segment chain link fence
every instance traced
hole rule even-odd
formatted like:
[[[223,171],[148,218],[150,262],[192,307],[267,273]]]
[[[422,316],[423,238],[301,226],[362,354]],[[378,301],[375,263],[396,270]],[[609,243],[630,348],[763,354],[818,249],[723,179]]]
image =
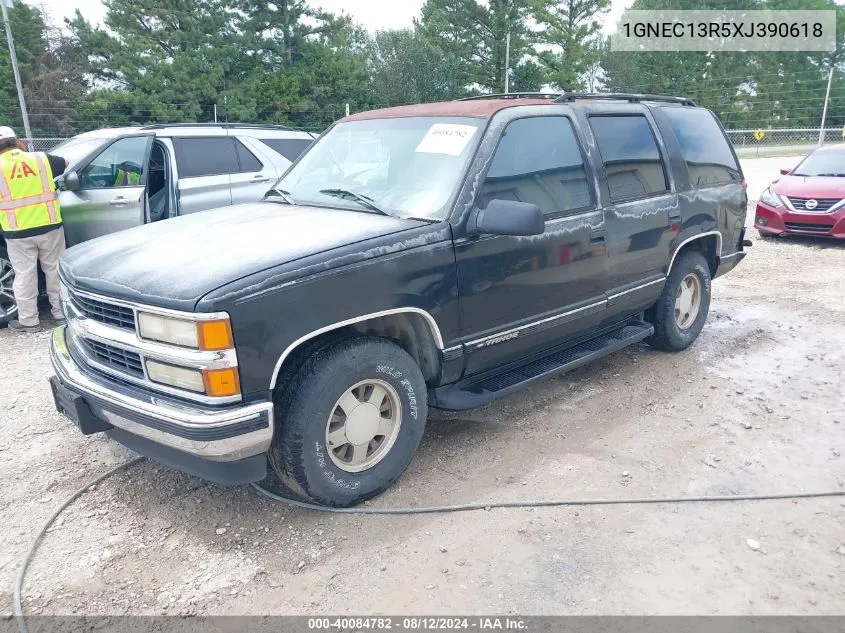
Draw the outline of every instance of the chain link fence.
[[[30,140],[32,149],[35,151],[41,151],[48,152],[66,140],[66,138],[34,138]]]

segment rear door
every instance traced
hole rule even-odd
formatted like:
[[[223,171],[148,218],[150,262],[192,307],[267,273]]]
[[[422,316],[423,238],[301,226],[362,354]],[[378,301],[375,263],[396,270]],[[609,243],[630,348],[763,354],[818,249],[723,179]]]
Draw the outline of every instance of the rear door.
[[[229,137],[234,145],[238,161],[238,171],[230,174],[230,181],[232,204],[261,200],[271,185],[280,175],[274,165],[264,159],[266,163],[253,151],[240,139],[236,137]]]
[[[581,109],[598,151],[597,166],[606,222],[608,254],[607,288],[608,298],[608,318],[622,317],[640,310],[652,304],[662,289],[668,254],[678,232],[679,204],[674,181],[666,159],[667,151],[646,107],[641,106],[619,107],[595,106],[589,109]]]
[[[235,147],[231,138],[227,136],[192,136],[176,137],[172,138],[177,166],[177,203],[179,215],[196,212],[232,204],[230,181],[230,174],[238,172],[240,168]]]
[[[119,136],[95,155],[80,162],[75,171],[79,180],[79,189],[73,191],[63,190],[59,193],[59,199],[66,239],[69,246],[97,237],[143,224],[145,219],[145,192],[150,150],[152,145],[153,133]]]

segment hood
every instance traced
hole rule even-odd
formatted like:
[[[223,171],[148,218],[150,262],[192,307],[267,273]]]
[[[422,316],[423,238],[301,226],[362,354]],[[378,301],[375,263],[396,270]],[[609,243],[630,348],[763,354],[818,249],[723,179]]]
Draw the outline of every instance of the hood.
[[[191,310],[198,299],[215,288],[256,272],[339,247],[421,226],[423,222],[356,211],[285,205],[272,202],[259,202],[215,209],[138,227],[91,240],[69,249],[61,259],[61,276],[76,288],[127,300],[176,309]]]
[[[806,198],[845,198],[845,178],[837,177],[805,176],[784,175],[772,186],[775,192],[782,195]]]

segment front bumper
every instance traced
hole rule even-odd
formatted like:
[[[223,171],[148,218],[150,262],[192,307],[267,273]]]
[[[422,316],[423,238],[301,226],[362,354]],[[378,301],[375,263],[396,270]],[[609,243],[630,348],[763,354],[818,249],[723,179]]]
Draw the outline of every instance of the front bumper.
[[[232,406],[208,406],[183,402],[146,391],[142,388],[116,381],[84,369],[72,357],[67,345],[65,327],[54,329],[50,347],[51,361],[56,375],[51,381],[57,409],[76,423],[84,434],[103,432],[117,441],[155,460],[184,471],[221,483],[242,483],[261,480],[266,474],[266,455],[273,433],[273,405],[270,401]]]
[[[830,213],[794,212],[786,208],[774,208],[758,201],[755,211],[755,228],[762,233],[774,235],[788,234],[805,235],[833,238],[845,239],[845,209]]]

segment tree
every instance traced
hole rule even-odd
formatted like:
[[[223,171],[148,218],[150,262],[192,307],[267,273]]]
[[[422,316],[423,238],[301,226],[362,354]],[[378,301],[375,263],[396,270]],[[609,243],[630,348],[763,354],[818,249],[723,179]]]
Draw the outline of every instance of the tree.
[[[370,84],[374,101],[379,105],[394,105],[454,99],[465,95],[464,86],[458,83],[455,59],[451,56],[444,58],[438,49],[416,29],[378,31],[371,42],[370,59]]]
[[[62,34],[47,25],[39,9],[22,2],[15,2],[8,10],[31,127],[34,136],[62,136],[72,133],[77,115],[73,103],[84,96],[85,85],[79,65],[80,58],[78,52]],[[23,130],[16,88],[4,30],[3,29],[0,57],[0,83],[3,87],[0,93],[0,117],[23,137]]]
[[[561,90],[582,90],[585,86],[586,76],[591,67],[598,62],[600,55],[602,18],[609,12],[611,0],[537,0],[535,11],[535,18],[540,27],[539,42],[551,48],[545,48],[538,53],[539,62],[546,71],[548,82],[553,86]]]
[[[527,25],[533,9],[530,0],[491,0],[484,5],[475,0],[427,0],[422,8],[421,17],[417,23],[420,33],[441,53],[442,59],[454,69],[454,81],[468,90],[479,89],[485,92],[501,92],[504,88],[504,74],[506,65],[511,66],[514,79],[511,91],[537,91],[541,86],[536,73],[519,73],[519,67],[534,57],[533,36]],[[508,33],[510,37],[509,64],[506,60]]]
[[[244,66],[230,14],[232,7],[224,0],[106,0],[105,29],[88,24],[79,11],[69,25],[77,44],[87,53],[89,70],[97,85],[126,92],[130,95],[129,99],[120,98],[121,105],[134,102],[133,121],[171,120],[176,121],[210,121],[218,95],[233,83],[239,83]]]

